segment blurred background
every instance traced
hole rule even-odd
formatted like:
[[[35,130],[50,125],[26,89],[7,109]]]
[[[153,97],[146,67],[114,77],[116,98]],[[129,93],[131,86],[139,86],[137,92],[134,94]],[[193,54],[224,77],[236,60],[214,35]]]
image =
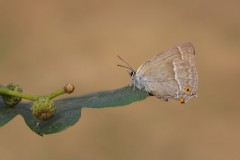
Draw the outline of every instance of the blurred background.
[[[37,95],[47,94],[60,88],[67,83],[73,83],[76,87],[74,94],[61,97],[76,96],[98,91],[119,88],[128,84],[129,78],[125,69],[115,66],[122,62],[117,58],[117,54],[125,59],[136,69],[145,61],[157,54],[177,44],[190,41],[194,44],[196,51],[196,58],[200,81],[198,93],[198,98],[193,98],[188,103],[183,105],[176,101],[165,102],[153,97],[146,100],[123,107],[100,109],[83,109],[80,121],[75,125],[60,133],[41,137],[29,129],[20,115],[16,117],[4,127],[0,128],[0,149],[1,159],[7,160],[44,159],[54,159],[63,160],[68,159],[97,160],[143,160],[147,159],[156,160],[162,159],[173,160],[215,160],[240,159],[240,104],[239,100],[240,64],[240,18],[239,1],[229,0],[184,0],[180,1],[156,0],[124,0],[120,1],[110,0],[70,0],[34,1],[0,0],[0,62],[1,84],[5,85],[11,82],[17,82],[22,86],[25,92]]]

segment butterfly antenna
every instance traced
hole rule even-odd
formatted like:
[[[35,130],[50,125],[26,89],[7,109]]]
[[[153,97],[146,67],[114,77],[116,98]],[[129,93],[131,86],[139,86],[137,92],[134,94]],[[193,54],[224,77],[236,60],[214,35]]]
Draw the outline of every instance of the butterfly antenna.
[[[124,62],[127,66],[120,65],[116,65],[118,66],[126,68],[132,70],[130,71],[134,71],[132,67],[124,60],[118,55],[117,56],[118,58]]]
[[[132,70],[130,67],[117,64],[117,66],[125,68]]]

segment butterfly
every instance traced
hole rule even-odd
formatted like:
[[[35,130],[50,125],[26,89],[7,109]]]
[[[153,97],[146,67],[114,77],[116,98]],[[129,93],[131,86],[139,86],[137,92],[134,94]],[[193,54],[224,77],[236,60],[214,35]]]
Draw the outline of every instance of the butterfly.
[[[182,103],[186,103],[192,97],[196,96],[196,92],[198,88],[198,75],[195,63],[195,50],[193,46],[190,42],[186,42],[188,43],[183,43],[175,46],[153,57],[149,60],[145,61],[136,71],[125,61],[119,56],[117,57],[127,64],[127,66],[119,65],[118,66],[127,68],[130,70],[129,74],[131,78],[131,84],[138,89],[145,91],[151,95],[153,95],[163,100],[167,101],[170,99],[175,99]]]

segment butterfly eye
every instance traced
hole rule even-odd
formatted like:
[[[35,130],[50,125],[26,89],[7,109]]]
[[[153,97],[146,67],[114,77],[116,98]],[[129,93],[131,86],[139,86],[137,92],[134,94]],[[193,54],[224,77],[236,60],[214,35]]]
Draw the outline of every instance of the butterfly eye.
[[[134,73],[136,72],[132,71],[128,74],[132,77],[136,74]]]
[[[178,101],[183,104],[184,102],[185,104],[185,100],[183,98],[179,98]]]
[[[184,90],[185,92],[185,93],[189,94],[191,91],[191,89],[188,85],[187,88],[186,86]]]

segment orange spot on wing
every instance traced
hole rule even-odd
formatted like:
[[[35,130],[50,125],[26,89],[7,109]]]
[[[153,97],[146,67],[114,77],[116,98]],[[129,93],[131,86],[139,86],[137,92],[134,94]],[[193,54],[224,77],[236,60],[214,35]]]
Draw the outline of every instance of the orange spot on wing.
[[[183,98],[179,98],[178,101],[183,104],[184,102],[185,104],[185,100]]]
[[[191,87],[188,86],[184,88],[184,92],[188,94],[191,92]]]

